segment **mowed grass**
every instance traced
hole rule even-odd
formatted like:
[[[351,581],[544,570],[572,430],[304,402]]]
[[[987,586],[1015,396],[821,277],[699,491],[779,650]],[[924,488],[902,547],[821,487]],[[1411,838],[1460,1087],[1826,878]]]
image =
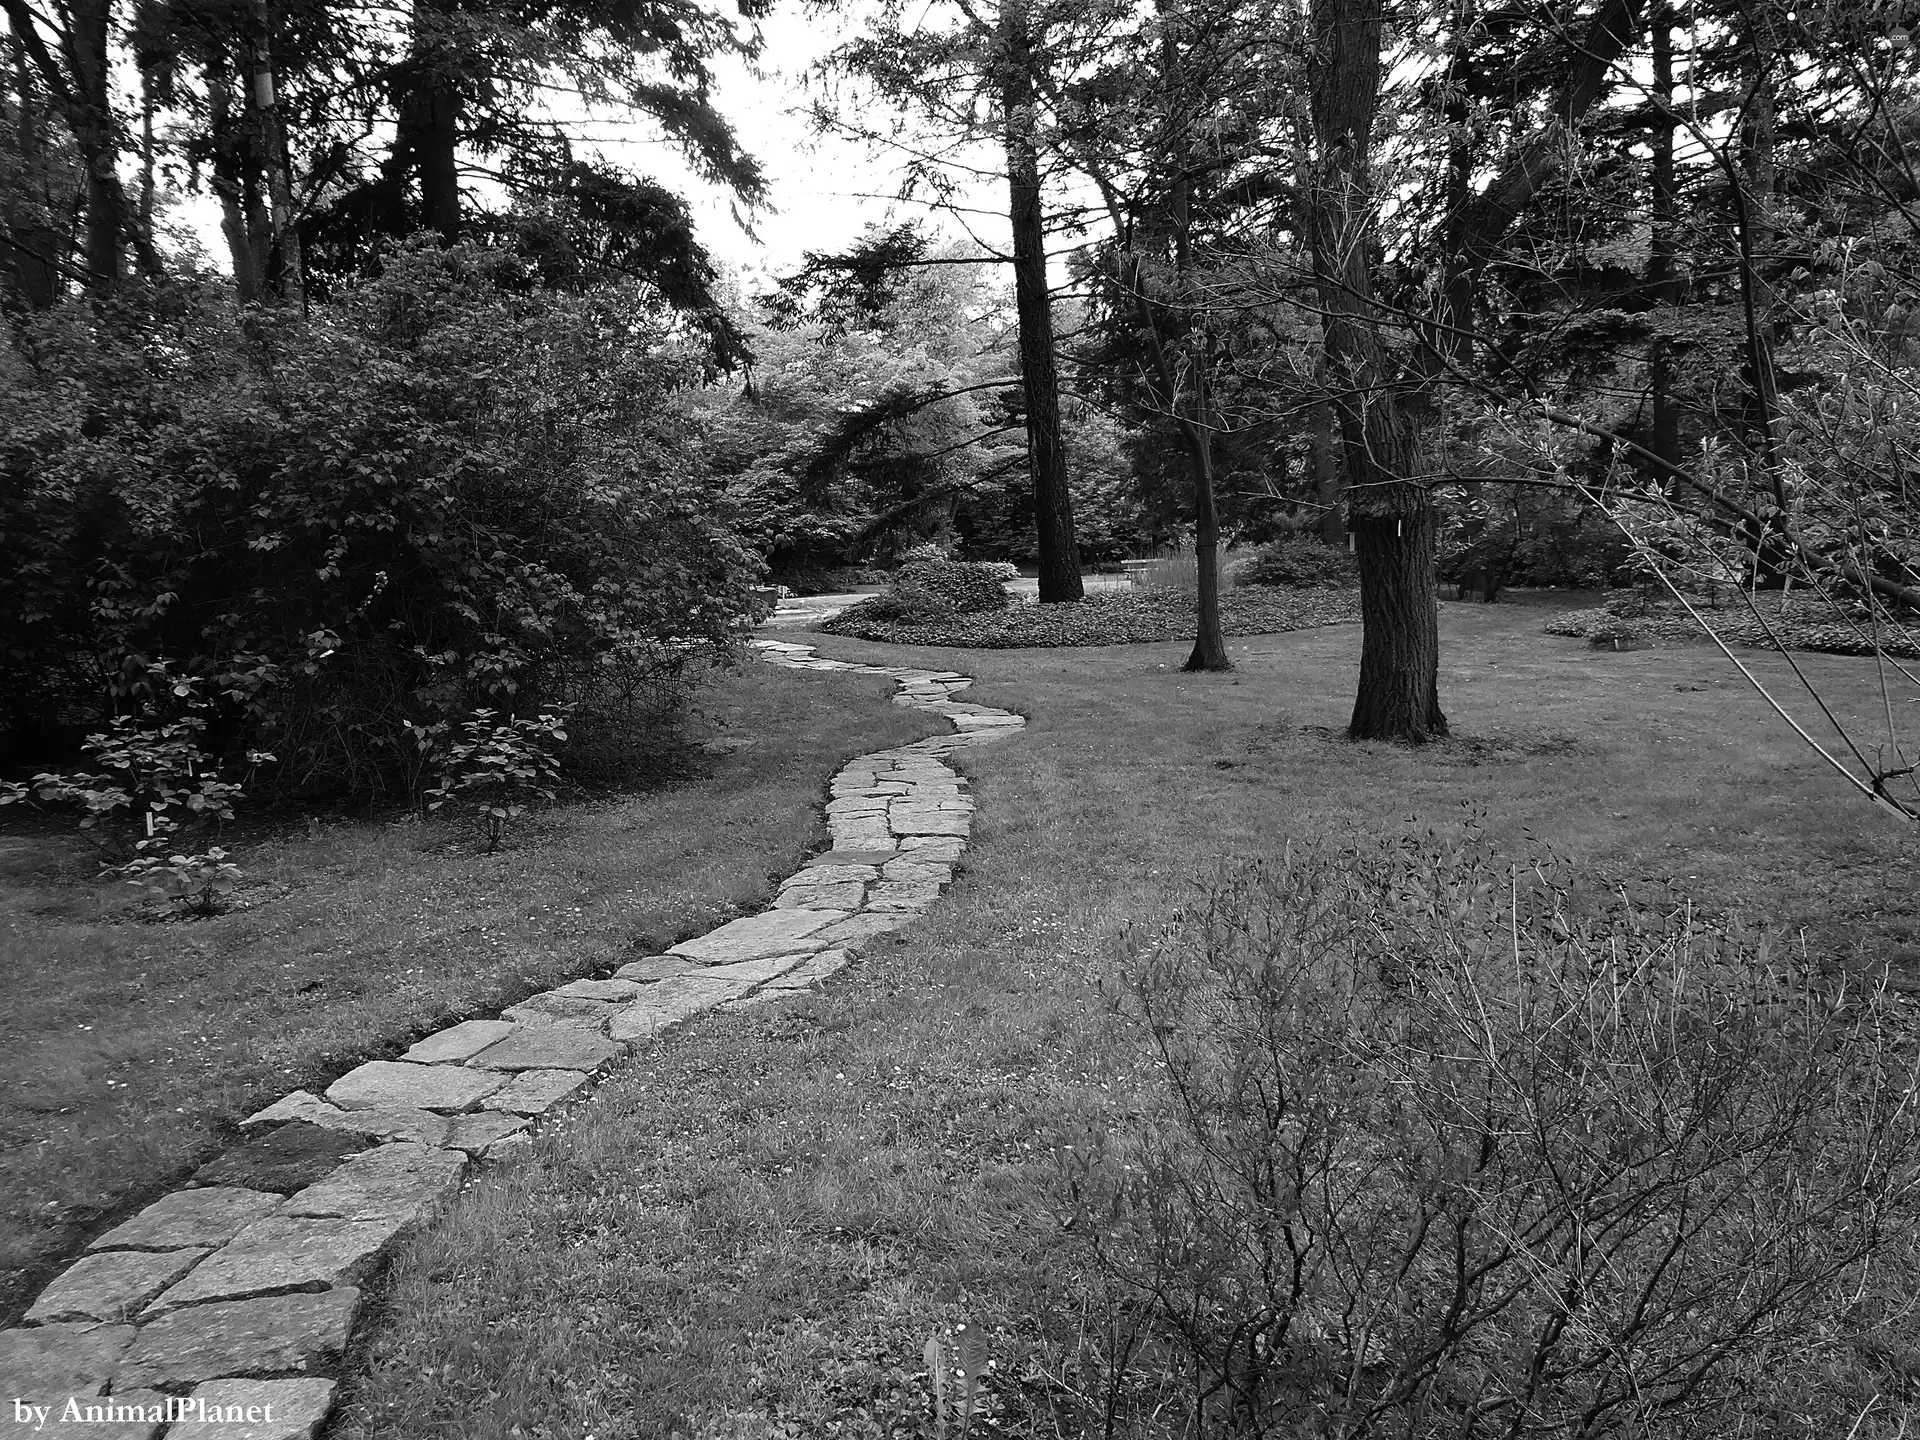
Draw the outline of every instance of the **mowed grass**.
[[[558,808],[528,819],[498,855],[478,854],[473,833],[453,825],[347,823],[242,849],[252,907],[199,923],[140,923],[127,886],[94,881],[87,857],[59,842],[15,834],[0,844],[0,1315],[17,1316],[48,1271],[88,1234],[162,1190],[224,1146],[237,1119],[294,1088],[320,1089],[356,1062],[396,1054],[420,1035],[466,1016],[489,1013],[568,978],[602,973],[757,906],[826,835],[820,810],[830,774],[851,755],[931,734],[937,723],[887,704],[893,686],[880,678],[781,673],[755,662],[700,693],[691,732],[746,743],[701,761],[695,773],[653,791]]]
[[[1603,881],[1677,886],[1703,903],[1806,930],[1810,948],[1840,964],[1887,960],[1908,983],[1920,972],[1917,839],[1837,789],[1714,652],[1697,648],[1617,653],[1541,634],[1538,608],[1443,605],[1443,698],[1458,738],[1420,751],[1344,741],[1359,639],[1351,626],[1234,642],[1235,674],[1183,675],[1184,643],[1062,651],[916,651],[825,637],[825,656],[963,669],[980,680],[964,697],[1028,713],[1024,735],[960,757],[980,808],[958,883],[930,913],[809,998],[701,1018],[637,1056],[522,1161],[473,1180],[456,1209],[398,1258],[334,1434],[344,1437],[862,1436],[932,1434],[922,1348],[938,1328],[964,1319],[993,1335],[998,1434],[1100,1433],[1100,1354],[1115,1316],[1070,1235],[1049,1147],[1078,1122],[1124,1123],[1135,1060],[1102,1027],[1100,986],[1115,976],[1126,926],[1157,921],[1219,863],[1344,826],[1375,835],[1457,823],[1469,812],[1515,854],[1547,840]],[[1866,714],[1878,704],[1868,663],[1821,655],[1803,662],[1843,708]]]

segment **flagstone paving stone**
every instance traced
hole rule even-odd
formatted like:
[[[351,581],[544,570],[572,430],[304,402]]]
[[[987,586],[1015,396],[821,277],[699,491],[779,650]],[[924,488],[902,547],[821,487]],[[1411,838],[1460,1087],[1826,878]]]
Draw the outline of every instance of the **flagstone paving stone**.
[[[560,1069],[518,1071],[507,1085],[484,1101],[489,1109],[531,1116],[545,1113],[586,1086],[592,1076],[583,1071]]]
[[[844,916],[832,911],[770,910],[730,922],[703,936],[669,947],[668,953],[712,964],[759,958],[767,955],[790,952],[798,948],[794,943]]]
[[[193,1306],[171,1312],[141,1326],[113,1377],[115,1388],[182,1386],[221,1377],[302,1373],[335,1363],[344,1349],[361,1304],[362,1292],[354,1286],[313,1293],[283,1295]]]
[[[419,1145],[391,1144],[367,1152],[347,1162],[327,1178],[289,1198],[282,1213],[292,1216],[340,1218],[352,1220],[394,1219],[410,1224],[453,1195],[466,1164],[465,1156],[448,1150]]]
[[[504,1082],[502,1075],[488,1071],[444,1065],[418,1065],[387,1061],[369,1061],[357,1067],[328,1087],[325,1098],[344,1109],[359,1109],[392,1106],[454,1112],[469,1111]]]
[[[166,1251],[116,1250],[93,1251],[81,1257],[43,1291],[24,1318],[33,1324],[81,1321],[118,1322],[127,1321],[210,1252],[205,1246]]]
[[[215,1247],[225,1244],[252,1222],[281,1208],[285,1202],[282,1195],[235,1187],[214,1187],[178,1191],[166,1196],[92,1242],[91,1250],[124,1249],[161,1251],[195,1247]]]
[[[602,1033],[617,1008],[617,1003],[576,997],[563,997],[553,992],[543,992],[503,1011],[503,1017],[525,1026],[547,1026],[564,1025],[586,1033]]]
[[[820,660],[809,646],[758,640],[765,661],[794,668],[887,675],[901,685],[895,702],[947,717],[955,732],[855,758],[831,780],[826,814],[833,845],[784,881],[772,907],[618,968],[612,978],[578,979],[525,999],[496,1019],[467,1019],[417,1041],[400,1060],[370,1060],[335,1080],[322,1096],[297,1090],[246,1118],[247,1137],[196,1172],[192,1183],[106,1233],[39,1295],[22,1328],[0,1332],[0,1394],[72,1396],[167,1400],[149,1385],[244,1413],[242,1419],[100,1419],[84,1428],[90,1440],[203,1440],[313,1440],[335,1399],[335,1381],[320,1374],[339,1363],[361,1307],[361,1287],[402,1237],[448,1204],[473,1158],[493,1161],[527,1149],[534,1120],[583,1093],[596,1072],[629,1049],[702,1012],[776,1002],[820,983],[843,968],[868,940],[908,924],[940,894],[965,846],[975,802],[945,758],[966,746],[1004,739],[1024,718],[950,697],[972,682],[958,673]],[[48,1425],[42,1434],[82,1434],[79,1427]]]
[[[616,977],[631,980],[643,985],[703,969],[699,963],[680,956],[659,955],[648,957],[622,965],[615,973]]]
[[[374,1269],[387,1246],[406,1226],[401,1219],[349,1220],[274,1215],[256,1222],[173,1286],[161,1293],[141,1314],[142,1323],[184,1308],[194,1308],[208,1301],[228,1301],[292,1290],[311,1290],[349,1285],[363,1279]]]
[[[359,1135],[343,1131],[332,1131],[298,1120],[252,1136],[202,1166],[192,1177],[193,1185],[239,1187],[285,1195],[312,1183],[335,1169],[345,1157],[364,1151],[372,1142]]]
[[[753,987],[753,981],[716,979],[703,976],[685,976],[660,982],[613,1021],[609,1032],[616,1038],[632,1043],[644,1042],[698,1013],[742,994]]]
[[[512,1022],[500,1020],[467,1020],[427,1037],[408,1050],[403,1058],[416,1064],[457,1063],[467,1059],[512,1032]]]
[[[807,908],[848,913],[861,908],[867,887],[858,882],[846,882],[841,884],[807,885],[790,885],[782,888],[774,903],[777,908]]]
[[[196,1385],[189,1398],[207,1407],[204,1418],[176,1422],[167,1432],[168,1440],[311,1440],[333,1405],[335,1382],[319,1378],[259,1379],[220,1379]],[[258,1421],[245,1418],[249,1413],[264,1414]]]
[[[166,1407],[171,1397],[155,1390],[116,1390],[111,1395],[66,1397],[50,1409],[45,1422],[24,1423],[8,1428],[9,1415],[0,1412],[0,1437],[30,1434],[34,1440],[157,1440],[166,1429]]]
[[[576,1028],[522,1025],[510,1035],[465,1062],[469,1066],[501,1071],[564,1069],[595,1071],[625,1051],[623,1045]]]
[[[243,1128],[298,1119],[325,1128],[341,1130],[376,1139],[388,1139],[437,1145],[445,1144],[449,1123],[448,1118],[433,1112],[398,1106],[377,1106],[359,1110],[343,1110],[305,1091],[296,1091],[242,1121]]]
[[[495,1146],[506,1137],[527,1131],[530,1122],[527,1118],[504,1113],[483,1111],[451,1118],[447,1146],[470,1153],[490,1153]]]
[[[556,997],[607,1002],[618,1002],[634,998],[641,990],[640,984],[631,980],[615,979],[580,979],[559,987],[548,993]]]
[[[0,1403],[16,1398],[37,1401],[103,1394],[123,1355],[137,1335],[134,1326],[69,1323],[0,1331]]]

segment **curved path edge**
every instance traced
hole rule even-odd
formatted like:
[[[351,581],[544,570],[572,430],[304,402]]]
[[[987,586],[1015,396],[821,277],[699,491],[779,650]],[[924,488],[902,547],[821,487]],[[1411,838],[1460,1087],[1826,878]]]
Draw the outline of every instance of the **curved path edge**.
[[[963,778],[942,761],[956,749],[1003,740],[1026,723],[1019,714],[953,699],[972,679],[957,672],[821,660],[811,646],[758,638],[762,660],[785,668],[885,675],[900,685],[893,703],[946,716],[956,732],[857,757],[834,775],[827,811],[831,845],[783,883],[771,907],[619,968],[612,979],[575,981],[530,997],[493,1020],[466,1020],[418,1041],[399,1061],[367,1061],[317,1095],[297,1090],[243,1121],[249,1138],[200,1169],[189,1182],[101,1236],[41,1292],[20,1326],[0,1332],[0,1435],[87,1436],[92,1440],[201,1440],[240,1435],[309,1440],[333,1407],[337,1370],[363,1306],[362,1286],[397,1245],[450,1203],[470,1165],[524,1151],[539,1120],[583,1096],[599,1074],[671,1027],[706,1010],[751,1006],[808,988],[840,969],[873,937],[904,926],[938,898],[969,838],[972,808]]]

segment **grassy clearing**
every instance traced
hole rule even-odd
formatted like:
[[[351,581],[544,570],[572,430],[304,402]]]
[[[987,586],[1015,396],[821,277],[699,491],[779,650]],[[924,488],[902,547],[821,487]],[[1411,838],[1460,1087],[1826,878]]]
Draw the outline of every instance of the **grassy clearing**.
[[[1002,611],[955,614],[925,623],[876,618],[863,601],[827,621],[820,627],[827,633],[906,646],[952,646],[991,649],[1137,644],[1191,638],[1194,622],[1194,598],[1174,588],[1090,592],[1083,601],[1071,604],[1017,603]],[[1265,587],[1239,587],[1221,594],[1222,629],[1230,636],[1283,633],[1358,619],[1358,590],[1287,590]]]
[[[1224,856],[1255,854],[1344,825],[1383,835],[1480,811],[1489,834],[1516,852],[1545,837],[1572,860],[1633,887],[1674,885],[1711,905],[1805,929],[1813,951],[1840,965],[1888,961],[1903,985],[1920,981],[1920,902],[1910,882],[1920,843],[1840,793],[1713,654],[1694,649],[1615,653],[1540,634],[1538,609],[1445,604],[1442,691],[1459,738],[1418,752],[1339,740],[1357,671],[1357,627],[1235,641],[1233,675],[1180,674],[1185,643],[1059,652],[913,650],[826,639],[832,656],[965,669],[981,680],[966,696],[1032,716],[1020,738],[961,758],[981,805],[964,874],[941,906],[810,999],[704,1018],[643,1054],[525,1162],[474,1182],[454,1215],[403,1253],[336,1433],[352,1437],[853,1436],[927,1434],[930,1425],[920,1351],[935,1328],[963,1318],[992,1332],[1002,1434],[1081,1433],[1112,1308],[1065,1237],[1050,1147],[1076,1117],[1124,1119],[1134,1058],[1115,1050],[1100,1020],[1099,982],[1112,976],[1121,927],[1161,916]],[[1877,704],[1867,663],[1817,656],[1806,664],[1854,709]],[[1910,1342],[1889,1331],[1886,1354],[1913,1357]]]
[[[440,825],[340,824],[246,848],[252,907],[200,923],[140,924],[125,886],[94,882],[86,857],[56,842],[16,834],[0,843],[0,1313],[18,1313],[40,1277],[87,1233],[161,1189],[223,1145],[234,1119],[295,1087],[319,1088],[360,1059],[394,1054],[423,1033],[707,930],[734,910],[755,905],[825,837],[819,813],[826,778],[851,755],[928,734],[938,725],[885,703],[892,685],[877,678],[791,674],[752,664],[701,694],[695,731],[743,743],[705,760],[699,773],[651,792],[561,808],[533,818],[494,856],[477,855],[471,833]]]

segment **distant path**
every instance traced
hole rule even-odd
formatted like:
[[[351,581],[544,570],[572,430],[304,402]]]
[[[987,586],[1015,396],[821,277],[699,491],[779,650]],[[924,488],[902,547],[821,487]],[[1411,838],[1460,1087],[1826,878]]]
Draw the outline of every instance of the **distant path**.
[[[972,680],[958,672],[820,660],[809,646],[757,638],[763,661],[785,668],[888,676],[900,685],[893,703],[945,716],[957,732],[857,757],[834,776],[826,815],[832,844],[784,882],[770,908],[621,967],[608,979],[580,979],[528,998],[496,1019],[467,1020],[420,1040],[399,1060],[368,1061],[338,1078],[322,1097],[296,1090],[241,1123],[252,1137],[203,1167],[188,1183],[100,1237],[37,1297],[22,1326],[0,1332],[0,1401],[4,1434],[92,1435],[101,1440],[205,1440],[248,1407],[273,1406],[273,1440],[310,1440],[334,1405],[337,1375],[364,1304],[363,1286],[397,1245],[451,1203],[471,1165],[524,1151],[538,1120],[585,1095],[597,1075],[693,1014],[756,1005],[804,990],[840,969],[877,935],[904,927],[939,897],[968,841],[973,807],[961,777],[943,761],[956,749],[1003,740],[1026,724],[1016,713],[954,699]],[[110,1423],[58,1425],[67,1402],[116,1407]],[[235,1421],[234,1435],[269,1433]],[[43,1430],[31,1406],[50,1406]]]

